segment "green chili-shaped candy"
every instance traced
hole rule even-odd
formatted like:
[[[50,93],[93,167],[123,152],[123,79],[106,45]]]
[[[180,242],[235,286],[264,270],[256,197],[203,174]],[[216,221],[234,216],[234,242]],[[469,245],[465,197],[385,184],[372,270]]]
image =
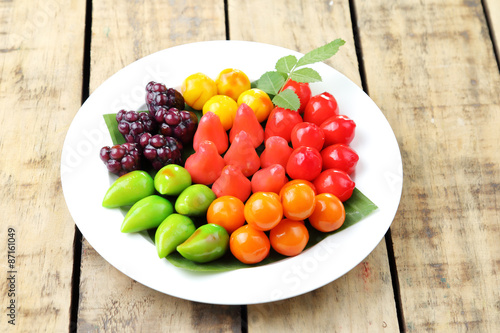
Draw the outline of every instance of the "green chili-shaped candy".
[[[123,206],[132,205],[138,201],[153,194],[155,190],[153,178],[146,172],[137,170],[128,173],[118,178],[110,187],[105,195],[102,204],[103,207],[112,208]]]
[[[178,214],[170,214],[159,226],[155,234],[155,242],[158,255],[160,258],[164,258],[176,249],[176,247],[184,242],[195,232],[196,228],[192,220],[186,216]]]
[[[168,164],[159,170],[156,174],[154,180],[154,185],[156,189],[160,194],[164,195],[175,196],[179,195],[182,191],[192,184],[191,176],[187,170],[181,166],[174,164]]]
[[[179,213],[183,215],[194,216],[200,216],[205,215],[211,203],[216,199],[216,195],[214,193],[210,188],[205,185],[196,184],[188,187],[179,195],[175,203],[175,210]]]
[[[153,228],[158,227],[169,215],[173,213],[173,205],[166,199],[157,195],[151,195],[135,203],[128,212],[125,217],[120,230],[125,233],[136,232]]]
[[[217,259],[223,256],[227,251],[229,243],[229,236],[226,230],[221,226],[214,224],[207,224],[200,227],[183,243],[177,247],[177,251],[185,258],[194,262],[203,263],[209,262]]]

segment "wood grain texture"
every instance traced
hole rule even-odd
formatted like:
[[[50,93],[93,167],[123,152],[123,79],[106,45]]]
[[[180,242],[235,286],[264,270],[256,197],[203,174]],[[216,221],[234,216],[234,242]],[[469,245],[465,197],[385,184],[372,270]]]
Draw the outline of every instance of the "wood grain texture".
[[[494,45],[496,50],[497,62],[500,62],[500,1],[496,0],[485,0],[483,1],[485,8],[486,14],[488,15],[488,19],[491,33]]]
[[[292,331],[335,332],[376,332],[380,331],[395,332],[399,331],[385,241],[382,241],[373,252],[364,261],[343,277],[317,290],[295,298],[273,303],[248,306],[248,324],[249,332],[287,332]],[[346,40],[346,45],[331,59],[326,62],[343,73],[360,86],[361,84],[354,42],[348,1],[282,1],[229,1],[229,18],[231,39],[241,39],[262,42],[282,46],[305,53],[334,39],[340,37]]]
[[[500,78],[480,1],[436,1],[432,0],[388,2],[381,1],[355,1],[362,48],[364,56],[368,89],[371,96],[383,111],[394,129],[403,155],[404,173],[404,187],[399,211],[391,228],[402,299],[405,328],[408,332],[467,332],[500,332],[500,219],[498,215],[500,199],[499,189],[500,179],[499,166]]]
[[[240,306],[215,306],[190,302],[159,293],[136,282],[118,271],[97,254],[88,243],[84,240],[82,258],[78,330],[84,332],[176,332],[197,331],[202,327],[208,331],[239,331],[241,327]],[[204,40],[225,39],[224,6],[223,1],[152,1],[142,2],[103,0],[93,2],[90,91],[95,90],[102,82],[121,68],[142,57],[157,51],[180,44]]]
[[[81,75],[83,52],[85,5],[80,1],[51,1],[36,3],[26,1],[0,2],[0,126],[0,182],[2,190],[0,196],[2,218],[0,234],[2,238],[0,247],[1,255],[2,281],[0,285],[1,313],[0,332],[66,332],[70,326],[71,281],[73,264],[73,245],[75,226],[65,205],[60,182],[60,159],[63,142],[70,123],[81,104]],[[8,275],[7,256],[7,229],[11,225],[15,230],[16,257],[15,270],[15,290],[8,292],[11,286],[5,282]],[[11,297],[7,293],[15,292],[16,315],[15,326],[8,324],[7,309]]]
[[[232,331],[237,332],[241,330],[239,306],[220,306],[203,304],[184,300],[166,295],[153,290],[129,278],[117,270],[103,259],[86,241],[83,249],[82,262],[81,299],[79,311],[78,331],[83,332],[185,332],[205,330],[216,332]]]
[[[361,84],[352,30],[348,1],[286,1],[282,0],[278,1],[244,1],[228,0],[229,14],[230,38],[234,40],[241,40],[254,41],[276,45],[305,53],[337,38],[341,38],[346,41],[346,45],[342,47],[342,51],[325,62],[345,75],[360,86]]]

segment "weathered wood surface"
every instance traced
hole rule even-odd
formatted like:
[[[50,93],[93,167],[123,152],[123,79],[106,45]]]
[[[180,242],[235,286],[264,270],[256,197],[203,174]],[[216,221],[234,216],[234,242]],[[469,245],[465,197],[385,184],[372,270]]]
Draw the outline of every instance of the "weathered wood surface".
[[[404,168],[404,189],[398,213],[391,229],[400,287],[405,328],[409,332],[498,332],[500,328],[500,265],[499,170],[500,152],[498,148],[500,115],[500,77],[480,0],[460,1],[374,1],[355,1],[362,49],[365,63],[367,84],[370,95],[383,111],[394,129],[402,152]],[[497,11],[492,17],[498,17]]]
[[[0,197],[2,218],[0,234],[1,268],[0,298],[1,302],[0,332],[68,332],[70,321],[71,283],[75,226],[65,205],[60,182],[60,159],[63,142],[71,120],[80,107],[81,99],[85,5],[80,1],[65,2],[51,1],[36,3],[26,1],[0,2],[0,125],[2,129],[0,133]],[[14,288],[6,278],[10,277],[7,251],[8,227],[15,228],[15,270]],[[16,312],[15,325],[8,324],[8,308],[11,298],[15,300]]]
[[[399,331],[386,246],[383,240],[366,259],[348,274],[318,290],[295,298],[274,303],[248,306],[248,328],[250,332],[286,332],[293,331],[332,332],[336,331],[371,332],[383,331],[394,332]],[[348,1],[313,1],[303,2],[251,0],[247,1],[229,1],[230,39],[257,41],[285,47],[304,53],[337,38],[346,39],[346,45],[327,63],[342,72],[361,87],[361,83],[357,60]]]
[[[248,323],[241,323],[240,307],[211,306],[186,301],[155,292],[120,273],[95,252],[87,242],[83,242],[78,328],[80,332],[239,331],[247,325],[250,331],[331,331],[484,332],[500,332],[500,271],[499,170],[500,76],[493,48],[500,40],[500,3],[495,0],[472,0],[372,1],[354,0],[368,91],[390,121],[402,150],[404,166],[404,188],[400,207],[392,228],[404,327],[398,328],[386,246],[384,241],[360,265],[340,279],[316,291],[289,300],[248,307]],[[0,321],[0,332],[66,332],[77,324],[70,323],[74,225],[62,197],[59,173],[61,147],[69,125],[81,102],[86,2],[49,0],[45,2],[9,1],[0,2],[0,128],[0,171],[3,221],[0,236],[7,238],[7,226],[16,228],[16,295],[17,309],[16,326],[9,325],[5,310]],[[117,71],[140,57],[175,45],[204,40],[225,39],[224,1],[157,1],[142,2],[103,0],[93,2],[92,42],[90,92]],[[349,1],[228,1],[230,38],[271,43],[304,52],[340,36],[349,43],[328,63],[361,85],[352,31]],[[1,283],[0,293],[4,310],[9,300],[7,283]],[[6,241],[0,247],[4,257],[0,265],[6,275],[8,269]]]
[[[240,306],[214,306],[190,302],[159,293],[134,281],[114,268],[100,256],[85,240],[83,246],[81,273],[80,300],[78,319],[78,329],[82,332],[161,332],[210,331],[239,331],[241,327]],[[121,68],[142,57],[157,51],[180,44],[204,40],[225,39],[224,6],[223,1],[157,1],[137,2],[105,0],[93,2],[90,92],[96,89],[102,82]]]

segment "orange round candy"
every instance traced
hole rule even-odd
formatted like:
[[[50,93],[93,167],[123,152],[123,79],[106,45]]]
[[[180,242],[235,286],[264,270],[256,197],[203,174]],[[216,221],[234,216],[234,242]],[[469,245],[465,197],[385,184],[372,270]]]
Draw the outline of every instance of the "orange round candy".
[[[239,96],[237,102],[239,106],[244,103],[248,105],[253,111],[257,118],[260,123],[266,120],[274,107],[274,106],[268,94],[260,89],[255,88],[242,92]]]
[[[309,234],[307,229],[302,221],[283,219],[277,226],[270,231],[270,242],[274,250],[283,255],[288,256],[294,256],[300,254],[306,246],[309,239]]]
[[[244,225],[233,232],[230,238],[230,249],[233,255],[240,261],[246,264],[254,264],[260,262],[268,256],[270,249],[270,242],[266,234],[262,231],[257,230],[248,225]]]
[[[221,71],[217,77],[215,81],[217,88],[218,94],[228,96],[236,102],[241,93],[250,89],[251,87],[251,83],[248,77],[243,71],[236,69],[228,68]]]
[[[284,185],[280,191],[279,195],[281,198],[284,189],[288,186],[296,184],[305,184],[312,188],[314,191],[316,195],[317,193],[317,191],[315,186],[312,182],[305,180],[299,179],[296,179],[288,181],[285,185]]]
[[[210,224],[216,224],[221,226],[225,228],[228,233],[230,234],[240,227],[244,225],[245,221],[244,212],[244,206],[243,202],[239,199],[233,196],[222,196],[213,201],[210,205],[207,212],[207,222]]]
[[[303,220],[309,217],[313,213],[315,206],[315,193],[312,187],[311,187],[305,183],[300,183],[298,182],[290,185],[285,184],[281,192],[281,200],[283,208],[283,213],[286,218],[294,220]]]
[[[316,229],[323,232],[330,232],[339,229],[343,224],[345,220],[345,209],[343,203],[337,197],[332,194],[328,193],[323,193],[316,196],[316,203],[315,208],[312,214],[309,218],[310,224]]]
[[[271,229],[277,225],[281,220],[283,216],[283,209],[279,197],[276,193],[268,192],[256,192],[247,201],[244,208],[244,215],[247,223],[257,230],[266,231]]]

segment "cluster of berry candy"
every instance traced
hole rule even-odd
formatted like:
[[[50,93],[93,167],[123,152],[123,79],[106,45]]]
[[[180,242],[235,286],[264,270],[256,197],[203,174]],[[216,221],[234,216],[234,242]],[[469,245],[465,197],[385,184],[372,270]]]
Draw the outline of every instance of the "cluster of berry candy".
[[[175,163],[180,164],[183,145],[191,141],[197,128],[198,122],[196,115],[192,112],[184,110],[184,98],[179,92],[172,88],[168,88],[163,84],[151,81],[146,87],[146,104],[149,112],[143,112],[120,110],[116,116],[119,131],[124,137],[127,143],[111,147],[107,146],[101,149],[100,156],[107,167],[109,172],[121,175],[131,171],[141,169],[141,156],[150,162],[154,169],[158,170],[168,164]]]

